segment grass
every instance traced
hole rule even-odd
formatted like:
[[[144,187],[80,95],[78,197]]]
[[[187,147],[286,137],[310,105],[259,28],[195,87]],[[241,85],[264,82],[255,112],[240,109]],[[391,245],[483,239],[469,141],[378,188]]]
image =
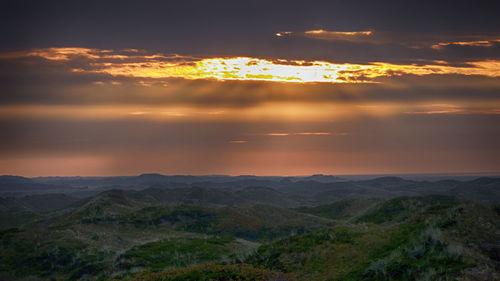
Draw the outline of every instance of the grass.
[[[216,281],[214,280],[223,281],[293,281],[294,277],[278,272],[264,269],[256,268],[250,265],[245,264],[231,265],[226,265],[206,264],[163,272],[159,273],[144,273],[138,274],[124,278],[125,280],[132,281],[141,281],[145,280],[150,281]]]
[[[494,206],[483,206],[442,196],[404,197],[375,203],[361,210],[358,203],[339,202],[321,207],[300,210],[332,217],[336,211],[357,210],[355,217],[336,221],[290,210],[262,205],[251,207],[215,207],[187,205],[166,205],[132,206],[133,202],[113,193],[111,197],[120,207],[109,204],[99,205],[94,202],[75,212],[24,226],[0,231],[0,275],[8,273],[16,279],[29,278],[33,275],[43,279],[70,280],[84,279],[99,280],[122,277],[134,280],[293,280],[437,280],[452,280],[465,274],[481,275],[483,280],[495,280],[495,268],[500,258],[497,245],[500,240],[500,217]]]
[[[223,237],[211,237],[206,239],[196,238],[175,238],[153,242],[138,246],[132,248],[119,257],[119,263],[118,267],[122,269],[129,269],[133,267],[138,267],[149,268],[154,271],[166,268],[180,267],[209,262],[217,262],[228,261],[239,250],[243,250],[242,247],[233,237],[227,236]]]

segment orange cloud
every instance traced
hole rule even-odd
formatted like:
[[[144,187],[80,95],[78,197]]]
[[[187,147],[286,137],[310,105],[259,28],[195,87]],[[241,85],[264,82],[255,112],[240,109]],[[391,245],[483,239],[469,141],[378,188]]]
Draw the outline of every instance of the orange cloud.
[[[350,36],[365,35],[367,36],[372,34],[372,31],[359,31],[349,32],[329,31],[320,29],[318,30],[311,30],[304,32],[307,34],[324,34],[340,36]]]
[[[431,46],[434,49],[441,49],[444,47],[452,45],[465,46],[487,47],[491,47],[495,43],[500,43],[500,39],[493,39],[489,40],[485,40],[465,41],[445,42],[440,42]]]
[[[463,66],[452,66],[441,63],[420,65],[414,64],[394,64],[382,62],[375,62],[367,64],[336,63],[324,61],[285,60],[284,59],[274,60],[262,58],[242,57],[218,58],[197,58],[176,55],[166,56],[159,54],[152,55],[120,54],[107,50],[80,48],[48,48],[26,52],[24,56],[39,56],[49,60],[66,61],[71,59],[75,56],[82,56],[90,60],[87,65],[71,70],[78,73],[104,73],[109,75],[136,78],[145,86],[150,85],[142,83],[142,79],[166,79],[171,78],[194,79],[213,79],[223,81],[229,80],[307,83],[375,83],[375,78],[408,75],[415,75],[419,76],[430,75],[477,75],[491,77],[500,77],[500,60],[489,60],[469,62]],[[12,56],[4,55],[3,58],[11,58]],[[370,31],[362,31],[363,34]]]
[[[294,135],[302,135],[307,136],[314,135],[318,136],[327,135],[331,135],[331,133],[327,132],[301,132],[299,133],[294,133]]]
[[[138,78],[173,78],[196,79],[237,80],[243,80],[306,83],[316,82],[331,83],[373,83],[375,78],[382,77],[400,76],[406,74],[419,76],[436,74],[441,75],[451,74],[464,75],[478,75],[492,77],[500,77],[500,61],[492,60],[472,62],[465,66],[429,65],[401,65],[379,62],[364,65],[360,64],[338,64],[322,61],[273,61],[266,59],[242,57],[234,58],[216,58],[202,59],[191,64],[157,61],[130,63],[97,63],[93,65],[97,68],[88,72],[106,73],[115,76],[122,76]]]
[[[320,29],[315,30],[299,31],[283,31],[275,33],[276,37],[294,36],[320,40],[353,42],[362,43],[387,44],[395,44],[404,45],[411,48],[432,48],[438,50],[450,45],[463,46],[490,47],[496,43],[500,43],[500,36],[489,34],[468,34],[458,35],[408,32],[396,32],[368,30],[360,31],[333,31]]]
[[[265,135],[270,136],[289,136],[293,135],[302,136],[345,136],[349,134],[345,132],[296,132],[294,133],[268,133]]]
[[[373,32],[369,30],[363,31],[341,32],[343,31],[331,31],[320,29],[316,30],[309,30],[304,32],[304,36],[317,39],[330,40],[350,40],[358,38],[364,38],[368,37],[373,34]]]
[[[449,104],[431,104],[423,109],[419,109],[411,111],[403,112],[409,114],[425,115],[446,114],[461,114],[465,115],[470,114],[489,115],[493,115],[500,114],[500,108],[493,108],[484,106],[484,104],[482,108],[471,108]]]
[[[368,39],[373,39],[369,37],[374,33],[370,30],[358,31],[330,31],[322,29],[317,29],[315,30],[309,30],[302,32],[282,31],[275,34],[277,37],[292,36],[301,36],[311,38],[313,39],[328,40],[357,41],[362,41]]]
[[[339,136],[343,136],[348,135],[348,133],[342,132],[301,132],[299,133],[294,133],[294,135],[312,136],[325,136],[330,135]]]
[[[278,32],[275,34],[277,37],[281,37],[289,35],[290,35],[294,32],[285,31],[281,31],[283,32]]]
[[[499,109],[493,108],[495,109],[477,109],[479,110],[461,109],[436,110],[418,111],[414,111],[404,112],[407,114],[418,114],[424,115],[445,114],[462,114],[467,115],[471,114],[482,115],[495,115],[500,114],[500,109]]]
[[[237,144],[243,144],[249,142],[245,140],[231,140],[230,143]]]
[[[287,136],[290,134],[286,133],[269,133],[265,135],[269,136]]]
[[[30,57],[40,57],[48,60],[57,61],[68,61],[76,57],[82,57],[93,60],[112,59],[118,60],[135,59],[161,59],[166,57],[160,54],[145,55],[138,54],[140,50],[134,49],[125,49],[120,52],[117,52],[107,49],[85,48],[79,47],[55,47],[51,48],[43,48],[26,51],[21,51],[2,53],[0,55],[0,59],[10,59]],[[171,57],[175,57],[178,55],[174,55]],[[133,55],[129,54],[133,52]]]

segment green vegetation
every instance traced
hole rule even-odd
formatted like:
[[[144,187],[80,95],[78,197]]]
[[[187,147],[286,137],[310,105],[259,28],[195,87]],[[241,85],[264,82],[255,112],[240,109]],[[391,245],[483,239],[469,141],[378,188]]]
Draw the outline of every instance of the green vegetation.
[[[226,281],[293,281],[294,278],[281,273],[264,269],[256,268],[250,265],[245,264],[231,265],[224,265],[206,264],[208,265],[203,265],[179,269],[161,273],[144,273],[125,278],[125,280],[146,281],[211,281],[215,280]]]
[[[0,272],[6,272],[17,277],[21,277],[33,275],[44,277],[63,275],[70,279],[76,279],[85,274],[92,275],[98,275],[110,266],[105,261],[106,257],[111,253],[87,248],[86,245],[77,240],[62,236],[51,232],[49,237],[47,233],[38,232],[30,233],[16,229],[10,229],[1,232],[0,268]]]
[[[312,214],[318,216],[337,220],[341,220],[350,219],[355,217],[360,214],[362,214],[368,209],[373,206],[382,201],[381,199],[366,199],[363,198],[359,199],[344,199],[330,204],[317,206],[313,207],[304,207],[296,208],[296,210],[300,212]]]
[[[293,234],[302,233],[315,229],[319,229],[328,225],[332,225],[332,222],[321,218],[313,217],[291,210],[265,205],[256,205],[249,207],[221,207],[217,208],[183,204],[175,206],[159,205],[133,209],[125,209],[118,215],[116,211],[108,212],[102,208],[91,205],[92,211],[87,206],[82,213],[69,215],[70,219],[76,219],[79,224],[106,224],[110,223],[124,225],[141,229],[147,229],[161,227],[187,232],[217,235],[229,235],[253,241],[268,241]]]
[[[262,246],[252,255],[247,258],[246,262],[262,267],[295,274],[298,280],[455,280],[460,276],[481,274],[485,280],[499,280],[495,269],[498,264],[498,253],[491,245],[480,251],[475,250],[483,244],[494,245],[493,240],[500,241],[500,220],[493,210],[447,197],[430,196],[426,197],[393,199],[372,208],[363,216],[357,219],[358,224],[350,224],[287,238]],[[482,233],[487,233],[491,236],[494,232],[494,237],[487,237]]]
[[[431,211],[439,212],[439,210],[444,210],[460,202],[456,198],[438,195],[431,195],[433,196],[415,197],[406,197],[389,200],[367,212],[356,220],[359,222],[370,222],[378,224],[383,223],[392,223],[404,221],[411,217],[417,213],[430,208]]]
[[[55,209],[64,204],[61,195],[5,200],[6,214],[20,214],[26,211],[34,215],[14,221],[17,227],[0,229],[0,279],[27,280],[105,280],[116,279],[139,280],[348,280],[488,280],[499,280],[500,256],[500,219],[498,205],[483,205],[443,195],[433,195],[384,199],[351,198],[339,200],[325,205],[287,208],[263,204],[236,204],[228,190],[219,192],[223,198],[213,198],[203,189],[197,188],[187,195],[186,190],[165,192],[151,189],[142,192],[113,190]],[[251,195],[253,199],[274,194],[283,195],[266,188],[253,188],[235,193]],[[54,209],[40,200],[54,200]],[[377,184],[388,182],[392,185],[400,181],[386,180]]]
[[[140,267],[149,268],[153,270],[159,270],[171,267],[181,267],[208,262],[215,262],[230,261],[231,257],[237,257],[237,250],[244,251],[244,247],[235,241],[233,237],[225,236],[227,237],[211,237],[206,239],[196,238],[173,238],[149,243],[132,248],[119,257],[120,262],[118,267],[125,269],[129,269],[133,267]]]

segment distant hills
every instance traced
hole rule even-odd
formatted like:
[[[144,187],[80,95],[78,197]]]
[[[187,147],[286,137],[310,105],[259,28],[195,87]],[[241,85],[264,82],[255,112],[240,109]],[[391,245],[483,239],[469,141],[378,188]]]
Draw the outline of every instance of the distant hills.
[[[139,191],[152,188],[161,189],[185,189],[199,188],[198,193],[205,189],[209,189],[211,193],[218,192],[220,196],[245,197],[241,200],[257,201],[266,198],[266,202],[283,206],[293,206],[307,204],[320,204],[351,197],[378,198],[391,198],[401,196],[414,196],[432,194],[438,194],[454,196],[487,204],[494,204],[500,200],[500,178],[484,177],[465,181],[452,179],[432,181],[421,181],[405,179],[398,177],[382,177],[365,180],[346,180],[338,177],[327,175],[317,175],[302,177],[261,177],[248,175],[242,176],[226,176],[222,175],[204,176],[188,176],[179,175],[169,176],[158,174],[143,174],[138,176],[118,177],[51,177],[29,178],[13,176],[0,176],[0,197],[19,197],[36,194],[60,193],[75,197],[82,198],[95,195],[103,191],[115,189]],[[257,194],[250,194],[258,188],[262,189]],[[254,198],[259,195],[263,198]],[[263,192],[269,195],[263,196]]]
[[[299,281],[320,280],[500,280],[500,178],[480,178],[463,181],[455,180],[421,181],[392,177],[356,180],[348,180],[322,175],[308,177],[204,176],[167,176],[156,174],[147,174],[134,177],[68,177],[32,178],[0,176],[0,280],[266,280]]]

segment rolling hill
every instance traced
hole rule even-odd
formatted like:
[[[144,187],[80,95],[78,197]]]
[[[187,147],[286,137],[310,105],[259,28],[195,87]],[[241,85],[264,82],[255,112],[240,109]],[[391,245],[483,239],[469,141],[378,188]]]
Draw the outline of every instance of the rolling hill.
[[[200,177],[176,177],[175,187],[165,182],[173,177],[157,175],[145,175],[137,177],[97,178],[43,178],[50,187],[74,184],[66,194],[37,193],[29,195],[0,197],[1,222],[0,229],[0,279],[5,280],[208,280],[215,278],[226,280],[373,280],[499,280],[500,258],[500,205],[498,199],[499,179],[483,178],[467,181],[446,180],[434,181],[416,181],[393,177],[351,181],[315,181],[310,178],[260,178],[252,176],[237,177],[215,176],[213,183],[202,182]],[[84,198],[70,196],[91,182],[93,194]],[[42,179],[8,178],[3,182],[29,184]],[[127,187],[123,189],[106,189],[109,185]]]

